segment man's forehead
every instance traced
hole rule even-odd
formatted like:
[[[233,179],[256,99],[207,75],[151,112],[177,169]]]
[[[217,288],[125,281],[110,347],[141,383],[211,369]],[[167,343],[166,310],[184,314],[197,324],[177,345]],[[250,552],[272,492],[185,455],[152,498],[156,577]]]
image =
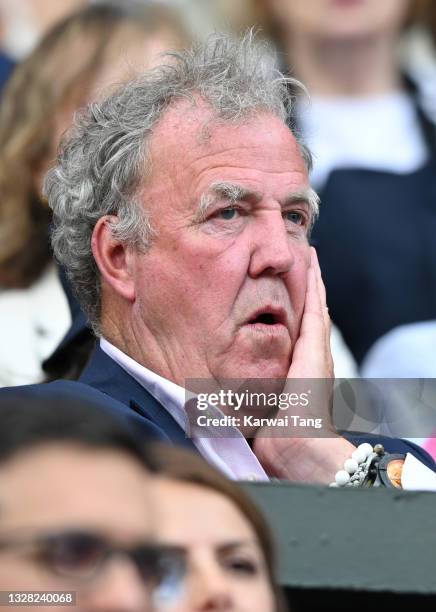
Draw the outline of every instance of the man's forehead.
[[[288,127],[277,117],[270,113],[260,112],[241,119],[236,123],[217,118],[210,106],[201,101],[194,103],[185,101],[168,110],[156,127],[150,143],[151,173],[145,189],[149,189],[150,204],[156,196],[160,208],[163,197],[173,200],[170,207],[184,209],[188,200],[196,208],[199,199],[217,180],[237,183],[251,190],[284,197],[285,192],[297,191],[308,186],[307,167],[303,159],[299,145]]]
[[[214,115],[212,107],[200,98],[190,100],[181,100],[174,103],[163,113],[154,131],[154,136],[152,140],[161,143],[163,138],[163,142],[171,141],[172,137],[176,139],[182,134],[188,134],[198,138],[201,127],[208,122],[212,123]]]
[[[242,146],[265,146],[270,142],[272,148],[277,149],[277,145],[282,144],[281,151],[293,158],[300,158],[303,166],[303,161],[298,143],[286,124],[279,118],[270,112],[260,110],[237,121],[224,120],[218,117],[210,105],[200,98],[192,101],[181,101],[170,108],[165,112],[155,129],[151,141],[152,158],[166,159],[179,156],[182,161],[187,161],[191,155],[206,155],[222,150],[228,152]]]

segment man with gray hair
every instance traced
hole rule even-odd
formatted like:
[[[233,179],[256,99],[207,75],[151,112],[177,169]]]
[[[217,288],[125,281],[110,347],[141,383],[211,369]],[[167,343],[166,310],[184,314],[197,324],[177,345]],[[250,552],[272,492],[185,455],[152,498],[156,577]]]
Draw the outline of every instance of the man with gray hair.
[[[300,84],[273,70],[249,34],[239,43],[218,35],[189,51],[172,54],[172,60],[124,87],[101,104],[94,103],[76,124],[46,182],[46,193],[54,213],[53,249],[57,258],[65,267],[85,312],[101,342],[78,383],[54,382],[72,393],[92,387],[107,395],[107,401],[130,409],[152,436],[193,447],[234,479],[274,477],[328,483],[354,450],[353,444],[333,431],[329,437],[266,436],[262,426],[234,425],[230,435],[213,439],[197,435],[187,439],[185,388],[190,379],[210,380],[222,387],[228,379],[328,379],[334,376],[329,344],[330,324],[316,254],[307,241],[319,204],[308,180],[309,154],[291,129],[293,108]],[[218,413],[230,416],[235,411],[223,402]],[[250,446],[245,437],[255,438]]]

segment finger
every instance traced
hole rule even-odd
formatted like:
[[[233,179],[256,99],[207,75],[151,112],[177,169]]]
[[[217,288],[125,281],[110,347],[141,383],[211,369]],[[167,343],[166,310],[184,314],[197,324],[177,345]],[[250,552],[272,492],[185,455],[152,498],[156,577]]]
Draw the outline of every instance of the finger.
[[[319,290],[320,294],[321,301],[323,306],[326,306],[326,292],[324,284],[321,275],[321,271],[317,254],[315,247],[311,247],[311,267],[314,269]]]
[[[321,271],[316,251],[313,246],[311,248],[311,265],[314,269],[319,297],[327,335],[328,339],[330,338],[331,322],[328,308],[326,298],[326,291],[324,283],[322,279]]]
[[[319,268],[317,261],[315,250],[311,246],[311,261],[307,273],[307,281],[305,303],[304,313],[314,313],[323,316],[323,306],[319,289],[317,275],[318,275],[317,268]]]
[[[315,275],[317,284],[317,288],[322,309],[325,332],[325,353],[327,361],[333,374],[334,366],[331,350],[331,321],[326,301],[326,291],[322,276],[316,251],[312,246],[311,256],[311,260]]]
[[[315,272],[312,267],[308,268],[307,278],[306,297],[304,310],[302,318],[300,333],[300,337],[305,343],[309,343],[311,347],[314,351],[318,351],[325,345],[325,325],[316,280]]]
[[[304,309],[301,323],[300,334],[293,351],[292,361],[289,372],[289,378],[328,378],[331,372],[331,368],[329,328],[326,324],[325,313],[321,301],[320,291],[318,287],[317,276],[318,263],[316,257],[307,272],[307,283]]]

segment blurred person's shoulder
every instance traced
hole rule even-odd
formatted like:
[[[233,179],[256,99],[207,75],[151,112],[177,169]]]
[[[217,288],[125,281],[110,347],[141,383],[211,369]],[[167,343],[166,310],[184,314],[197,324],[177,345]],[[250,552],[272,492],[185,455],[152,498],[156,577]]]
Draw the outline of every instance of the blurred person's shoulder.
[[[376,378],[380,377],[391,378],[417,377],[436,378],[436,362],[434,358],[434,352],[436,344],[436,320],[432,320],[404,325],[395,328],[377,340],[369,351],[362,364],[361,373],[366,378]]]
[[[49,265],[39,279],[28,288],[20,289],[6,289],[0,292],[0,336],[2,340],[0,348],[0,386],[29,384],[43,381],[44,375],[41,364],[52,352],[59,343],[71,323],[71,318],[67,302],[54,265]]]

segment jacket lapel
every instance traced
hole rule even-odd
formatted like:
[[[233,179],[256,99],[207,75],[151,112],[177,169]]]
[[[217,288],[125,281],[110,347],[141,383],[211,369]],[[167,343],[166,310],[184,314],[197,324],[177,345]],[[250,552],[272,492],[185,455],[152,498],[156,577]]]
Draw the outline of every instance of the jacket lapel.
[[[126,405],[136,412],[162,429],[171,441],[178,445],[186,446],[192,450],[197,450],[191,439],[187,438],[184,431],[162,405],[143,387],[120,366],[97,346],[88,364],[80,377],[80,382],[87,384],[103,392]]]

